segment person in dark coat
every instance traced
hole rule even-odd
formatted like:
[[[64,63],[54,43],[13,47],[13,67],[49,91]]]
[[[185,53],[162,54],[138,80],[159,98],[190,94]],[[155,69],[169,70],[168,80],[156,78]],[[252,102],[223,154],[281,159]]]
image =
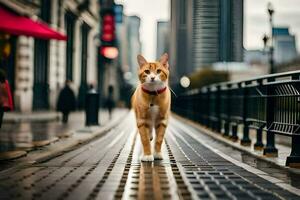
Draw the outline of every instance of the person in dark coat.
[[[108,110],[109,114],[109,119],[113,118],[112,117],[112,111],[115,106],[115,103],[113,99],[113,93],[114,89],[112,85],[110,85],[108,89],[108,98],[106,99],[105,106]]]
[[[67,80],[65,84],[65,86],[60,92],[57,103],[57,111],[58,111],[62,112],[63,116],[62,121],[63,123],[67,123],[68,121],[68,117],[70,112],[75,110],[76,108],[76,100],[75,95],[73,91],[70,86],[71,82],[72,81]]]

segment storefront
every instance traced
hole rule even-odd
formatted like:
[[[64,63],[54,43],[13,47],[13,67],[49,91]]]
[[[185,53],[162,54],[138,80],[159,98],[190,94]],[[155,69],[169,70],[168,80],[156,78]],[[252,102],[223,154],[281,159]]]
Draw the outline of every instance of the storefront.
[[[11,87],[12,92],[14,92],[15,86],[15,75],[14,77],[15,71],[15,59],[16,51],[15,53],[16,47],[16,36],[11,35],[6,33],[1,33],[0,31],[0,69],[4,71],[7,77],[7,79]]]
[[[0,26],[1,48],[3,49],[5,56],[1,56],[1,64],[6,63],[4,67],[7,72],[10,84],[12,85],[16,111],[25,112],[30,112],[38,110],[52,110],[56,109],[57,97],[64,84],[67,79],[72,81],[72,87],[77,96],[78,108],[84,107],[84,99],[88,84],[92,84],[97,85],[97,66],[98,43],[96,42],[99,35],[99,19],[98,0],[90,0],[88,4],[82,4],[78,1],[68,0],[63,1],[59,0],[27,1],[0,1]],[[66,33],[67,37],[61,33]]]
[[[8,80],[11,86],[12,92],[14,94],[16,82],[32,82],[26,76],[22,76],[31,69],[25,67],[18,71],[20,75],[16,78],[16,63],[22,61],[22,56],[30,56],[20,53],[24,47],[24,42],[17,42],[20,36],[30,36],[27,38],[34,38],[35,40],[31,49],[34,53],[33,67],[33,109],[48,109],[48,91],[49,51],[49,39],[62,40],[67,40],[66,36],[52,29],[44,22],[36,21],[24,16],[20,16],[7,8],[0,5],[0,68],[5,71]],[[24,91],[29,89],[27,88],[24,87]],[[17,101],[21,101],[19,98]]]

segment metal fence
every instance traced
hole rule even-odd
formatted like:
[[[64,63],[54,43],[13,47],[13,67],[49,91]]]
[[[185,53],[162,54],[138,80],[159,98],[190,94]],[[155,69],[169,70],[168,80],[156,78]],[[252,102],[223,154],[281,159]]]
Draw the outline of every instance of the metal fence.
[[[250,146],[249,129],[256,129],[256,141],[253,146],[257,150],[263,150],[263,154],[267,156],[278,156],[278,151],[275,146],[275,136],[278,134],[292,138],[291,154],[287,157],[286,166],[300,166],[300,70],[292,72],[268,75],[248,80],[237,82],[227,82],[211,85],[198,89],[191,90],[184,93],[173,99],[172,104],[172,109],[175,113],[198,122],[203,125],[235,141],[239,140],[237,132],[239,127],[242,127],[243,133],[241,140],[241,145]],[[265,131],[267,140],[265,145],[263,144],[262,135]]]

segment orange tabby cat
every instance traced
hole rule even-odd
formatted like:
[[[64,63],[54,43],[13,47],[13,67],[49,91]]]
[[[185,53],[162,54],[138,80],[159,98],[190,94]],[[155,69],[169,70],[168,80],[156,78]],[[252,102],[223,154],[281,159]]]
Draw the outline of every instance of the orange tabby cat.
[[[138,62],[139,66],[138,74],[140,82],[133,95],[131,100],[133,109],[135,110],[137,126],[139,131],[144,153],[140,160],[145,161],[152,161],[155,159],[163,159],[161,151],[161,148],[166,128],[170,110],[171,95],[168,86],[169,69],[168,60],[168,56],[165,52],[165,54],[161,56],[160,60],[156,62],[147,62],[143,56],[139,55],[137,57]],[[155,140],[155,144],[154,153],[152,154],[151,148],[152,132],[155,128],[156,135]]]

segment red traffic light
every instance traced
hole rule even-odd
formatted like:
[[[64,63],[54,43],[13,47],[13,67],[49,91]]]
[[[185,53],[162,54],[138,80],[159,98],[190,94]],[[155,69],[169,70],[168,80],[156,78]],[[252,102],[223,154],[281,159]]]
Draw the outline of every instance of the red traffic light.
[[[107,14],[103,16],[103,22],[106,23],[114,23],[114,16],[110,14]]]
[[[114,34],[112,33],[103,33],[101,39],[102,37],[102,40],[106,42],[110,42],[114,40]]]
[[[102,30],[101,39],[106,42],[112,42],[115,38],[115,23],[114,16],[111,14],[105,14],[102,19]]]

